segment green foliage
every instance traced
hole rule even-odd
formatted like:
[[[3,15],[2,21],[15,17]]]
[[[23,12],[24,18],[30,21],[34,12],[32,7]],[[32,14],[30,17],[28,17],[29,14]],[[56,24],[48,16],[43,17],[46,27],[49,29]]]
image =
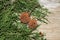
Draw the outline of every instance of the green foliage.
[[[40,5],[39,4],[37,1],[38,0],[17,0],[12,3],[11,0],[0,0],[0,40],[33,40],[31,39],[38,40],[45,40],[43,36],[41,37],[39,33],[32,33],[34,30],[29,29],[26,24],[21,23],[19,17],[21,15],[18,15],[22,12],[27,12],[25,11],[32,13],[30,15],[37,17],[35,18],[37,19],[41,21],[39,22],[43,22],[46,23],[45,20],[49,21],[45,18],[47,16],[49,12],[48,11],[46,8],[44,8]],[[42,19],[43,19],[43,20],[42,21]],[[32,35],[32,36],[31,37],[31,35]]]

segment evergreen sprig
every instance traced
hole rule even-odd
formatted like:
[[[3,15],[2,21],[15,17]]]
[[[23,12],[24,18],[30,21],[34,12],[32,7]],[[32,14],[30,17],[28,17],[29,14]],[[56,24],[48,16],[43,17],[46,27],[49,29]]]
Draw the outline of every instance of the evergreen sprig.
[[[26,24],[21,23],[20,19],[19,18],[20,15],[18,15],[22,13],[20,12],[29,12],[31,16],[33,16],[38,20],[41,22],[47,23],[45,21],[45,20],[49,21],[46,19],[46,17],[48,14],[49,13],[47,9],[40,5],[37,1],[38,0],[15,0],[13,3],[12,0],[0,0],[0,40],[47,40],[43,38],[45,37],[43,36],[39,36],[42,34],[36,33],[38,32],[33,33],[34,30],[37,30],[35,29],[33,30],[28,28]]]

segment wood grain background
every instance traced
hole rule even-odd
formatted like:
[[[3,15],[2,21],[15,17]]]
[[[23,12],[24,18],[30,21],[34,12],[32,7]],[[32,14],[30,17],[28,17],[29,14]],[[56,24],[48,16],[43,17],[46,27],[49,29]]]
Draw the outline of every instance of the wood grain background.
[[[60,40],[60,7],[58,7],[49,11],[53,12],[49,15],[48,20],[51,21],[47,24],[42,24],[38,29],[38,31],[41,31],[47,34],[46,35],[47,40]]]

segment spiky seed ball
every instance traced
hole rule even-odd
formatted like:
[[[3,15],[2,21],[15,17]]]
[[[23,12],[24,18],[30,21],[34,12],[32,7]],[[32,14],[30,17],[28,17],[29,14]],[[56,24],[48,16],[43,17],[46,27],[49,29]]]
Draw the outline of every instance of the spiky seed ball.
[[[33,19],[31,19],[28,24],[29,28],[33,29],[37,27],[37,20]]]
[[[30,20],[29,13],[27,12],[23,12],[20,17],[21,22],[24,23],[28,23]]]

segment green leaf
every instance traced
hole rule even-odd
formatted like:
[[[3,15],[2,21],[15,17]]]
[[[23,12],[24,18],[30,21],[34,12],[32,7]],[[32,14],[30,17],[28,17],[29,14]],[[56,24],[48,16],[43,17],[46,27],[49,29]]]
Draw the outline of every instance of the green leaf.
[[[4,40],[5,37],[0,37],[0,40]]]

